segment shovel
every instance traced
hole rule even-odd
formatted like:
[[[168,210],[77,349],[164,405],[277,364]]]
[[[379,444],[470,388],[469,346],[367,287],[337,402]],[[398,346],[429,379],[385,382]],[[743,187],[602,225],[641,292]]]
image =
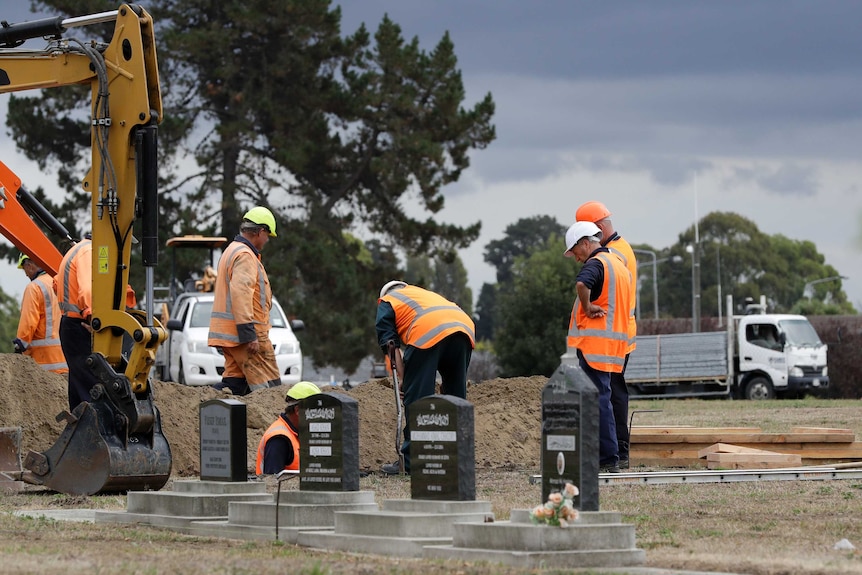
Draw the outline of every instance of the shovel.
[[[399,472],[404,474],[405,470],[404,456],[401,450],[402,444],[402,429],[404,414],[404,409],[398,376],[396,356],[396,346],[394,341],[390,340],[388,343],[388,353],[392,374],[397,413],[395,433],[395,445],[399,463]]]

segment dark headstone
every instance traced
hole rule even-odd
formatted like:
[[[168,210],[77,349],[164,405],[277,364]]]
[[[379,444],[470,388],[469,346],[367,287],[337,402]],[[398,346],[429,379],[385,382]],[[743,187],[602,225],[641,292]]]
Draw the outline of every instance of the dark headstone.
[[[349,396],[333,393],[321,393],[308,398],[301,404],[299,413],[300,461],[300,490],[317,491],[359,491],[359,427],[358,402]]]
[[[199,409],[200,425],[200,466],[201,480],[242,482],[247,481],[247,413],[245,404],[235,399],[216,399],[202,402]]]
[[[451,395],[435,395],[418,400],[410,405],[408,411],[410,433],[411,497],[415,499],[470,501],[475,500],[475,462],[473,405],[465,400]]]
[[[563,364],[559,367],[547,383],[542,393],[542,502],[546,502],[551,492],[561,491],[567,482],[579,488],[579,494],[572,503],[581,511],[599,511],[599,487],[598,482],[599,460],[599,418],[598,391],[590,379],[580,368]]]

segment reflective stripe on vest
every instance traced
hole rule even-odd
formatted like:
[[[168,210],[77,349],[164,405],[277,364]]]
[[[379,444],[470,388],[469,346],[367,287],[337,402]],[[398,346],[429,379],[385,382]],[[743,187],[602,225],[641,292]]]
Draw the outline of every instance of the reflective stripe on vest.
[[[635,293],[637,289],[637,261],[632,250],[630,245],[622,238],[618,236],[606,246],[611,252],[619,257],[631,275],[632,292]],[[629,327],[628,334],[629,335],[627,352],[630,353],[636,348],[636,336],[637,332],[636,309],[638,303],[636,297],[631,297],[632,303],[630,307]],[[612,244],[617,244],[624,249],[612,246]],[[625,254],[628,250],[628,255]]]
[[[226,268],[229,278],[232,274],[232,268],[236,258],[240,252],[245,250],[250,251],[250,248],[241,242],[233,242],[221,256],[227,258]],[[236,321],[233,312],[232,298],[230,288],[225,291],[225,311],[221,311],[213,309],[211,313],[211,317],[229,321],[235,325]],[[258,258],[258,288],[260,296],[260,303],[263,310],[267,310],[266,300],[265,271],[262,264]],[[207,338],[219,339],[240,344],[238,334],[215,331],[210,330]]]
[[[597,299],[608,306],[604,318],[587,318],[590,326],[580,330],[577,322],[579,315],[587,315],[581,308],[579,297],[575,300],[568,333],[568,346],[580,349],[586,361],[592,365],[602,364],[610,369],[601,370],[621,372],[624,365],[627,345],[629,340],[628,331],[628,310],[624,311],[624,323],[619,323],[617,304],[618,296],[623,295],[618,292],[618,271],[614,266],[614,257],[604,252],[593,256],[604,264],[604,283],[601,296]],[[581,346],[586,338],[609,341],[611,350],[619,353],[598,353],[590,349],[591,345]],[[628,282],[623,289],[631,290]],[[617,260],[618,265],[623,263]]]
[[[398,330],[403,343],[422,349],[428,348],[444,337],[456,332],[463,332],[470,338],[471,342],[475,343],[475,329],[472,321],[460,307],[433,292],[412,286],[391,291],[383,298],[384,301],[390,299],[399,302],[411,310],[414,315],[408,326]],[[422,333],[417,333],[419,323],[432,314],[444,312],[447,320],[434,325]],[[422,290],[428,297],[445,302],[444,304],[424,307],[416,300],[408,295],[411,290]],[[468,321],[463,321],[453,316],[463,316]],[[396,318],[399,316],[396,308]],[[396,327],[399,322],[396,320]]]
[[[31,341],[29,346],[34,347],[40,347],[60,345],[60,340],[56,338],[47,337],[54,333],[54,323],[52,299],[53,291],[49,289],[46,285],[37,279],[32,280],[39,288],[42,293],[43,299],[43,304],[45,316],[45,329],[46,339],[35,339]],[[44,364],[42,365],[48,369],[56,369],[60,367],[51,368]],[[62,367],[66,367],[64,363]]]
[[[59,306],[62,312],[73,312],[80,315],[84,312],[78,306],[69,301],[70,293],[70,288],[69,284],[72,264],[75,259],[77,252],[83,247],[91,243],[88,241],[82,241],[72,247],[67,259],[65,268],[61,271],[63,275],[63,299],[59,302]]]
[[[265,446],[268,440],[276,436],[286,436],[292,445],[294,450],[294,457],[291,463],[283,469],[290,470],[299,470],[299,441],[298,437],[282,418],[280,415],[270,426],[266,431],[259,443],[256,460],[256,466],[255,470],[257,475],[263,475],[263,466],[265,450]]]

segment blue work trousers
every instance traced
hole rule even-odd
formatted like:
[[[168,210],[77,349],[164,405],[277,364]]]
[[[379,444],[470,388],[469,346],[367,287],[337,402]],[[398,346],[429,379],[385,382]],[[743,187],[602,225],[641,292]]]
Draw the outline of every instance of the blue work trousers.
[[[600,466],[613,465],[617,464],[619,460],[616,426],[613,409],[611,402],[611,373],[597,370],[590,366],[579,351],[578,355],[580,367],[588,376],[599,391],[599,404]]]

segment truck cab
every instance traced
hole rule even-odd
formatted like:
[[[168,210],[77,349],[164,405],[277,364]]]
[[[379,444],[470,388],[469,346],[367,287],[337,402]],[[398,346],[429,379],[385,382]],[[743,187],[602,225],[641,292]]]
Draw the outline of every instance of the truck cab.
[[[828,388],[827,346],[822,343],[812,325],[804,316],[784,314],[753,314],[735,318],[738,337],[737,371],[739,375],[738,393],[749,399],[769,399],[777,396],[786,397],[797,397],[806,393],[821,394]]]

